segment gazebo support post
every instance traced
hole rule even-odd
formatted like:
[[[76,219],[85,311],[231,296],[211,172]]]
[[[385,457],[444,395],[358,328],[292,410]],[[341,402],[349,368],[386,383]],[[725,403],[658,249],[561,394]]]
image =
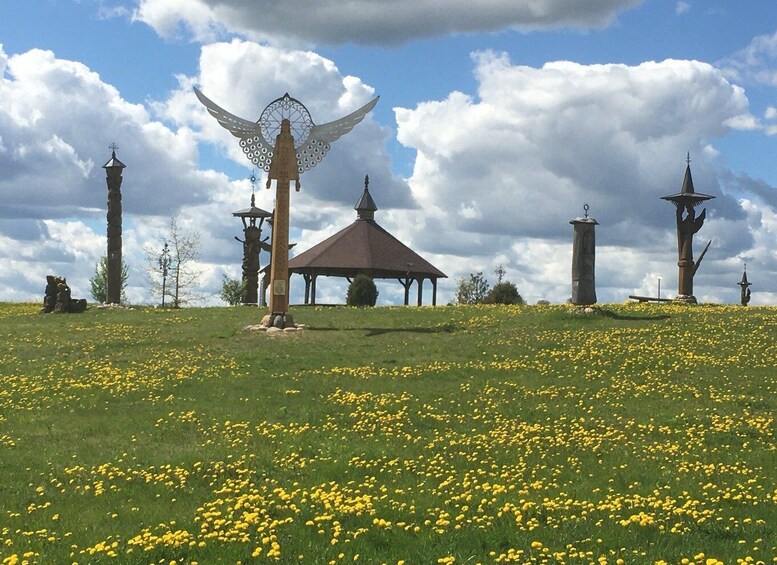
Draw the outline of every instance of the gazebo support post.
[[[432,306],[436,306],[437,304],[437,280],[438,279],[435,278],[431,279],[432,283]]]
[[[309,304],[309,300],[310,288],[311,276],[308,274],[304,274],[303,272],[303,278],[305,283],[304,300],[304,304],[307,305]]]
[[[310,276],[312,277],[310,289],[311,295],[311,305],[316,305],[316,285],[317,277],[318,275],[314,273]]]
[[[423,286],[423,278],[418,277],[417,282],[418,287],[417,292],[417,306],[422,306]]]
[[[412,283],[412,279],[408,277],[404,279],[397,279],[404,288],[404,306],[409,306],[409,289]]]

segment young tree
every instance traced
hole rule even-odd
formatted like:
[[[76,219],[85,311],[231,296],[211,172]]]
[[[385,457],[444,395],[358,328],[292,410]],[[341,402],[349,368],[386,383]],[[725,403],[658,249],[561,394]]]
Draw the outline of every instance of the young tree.
[[[196,266],[200,251],[200,234],[195,231],[188,231],[179,226],[177,218],[173,217],[170,221],[170,226],[165,246],[169,251],[169,260],[165,257],[165,252],[160,253],[157,249],[148,246],[144,247],[147,260],[147,273],[152,296],[161,297],[163,302],[165,297],[169,297],[172,308],[179,308],[196,300],[200,297],[195,291],[203,272]]]
[[[245,284],[237,279],[233,279],[224,274],[222,286],[220,293],[220,298],[225,302],[231,306],[239,305],[242,303]]]
[[[348,305],[355,306],[367,306],[371,307],[375,306],[379,293],[373,279],[365,275],[360,274],[356,276],[348,287],[346,300]]]
[[[455,304],[478,304],[483,302],[487,295],[489,288],[488,282],[484,277],[482,271],[475,274],[471,273],[466,277],[459,279],[455,299]]]
[[[91,296],[99,303],[105,303],[107,292],[107,256],[102,256],[99,261],[95,264],[95,274],[89,279],[90,283]],[[125,290],[127,285],[128,275],[128,267],[122,258],[120,282],[121,282],[121,301],[125,303],[126,299]]]

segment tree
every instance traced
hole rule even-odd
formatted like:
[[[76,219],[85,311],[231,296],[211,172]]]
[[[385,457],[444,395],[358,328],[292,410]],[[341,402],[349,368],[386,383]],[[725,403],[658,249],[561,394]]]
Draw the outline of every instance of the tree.
[[[222,286],[220,293],[220,298],[231,306],[241,305],[243,294],[245,284],[237,279],[233,279],[224,274]]]
[[[379,293],[373,279],[365,275],[360,274],[356,276],[348,287],[346,300],[348,305],[355,306],[366,306],[373,307],[376,303]]]
[[[488,282],[484,277],[482,271],[475,274],[471,273],[466,277],[459,279],[455,299],[455,304],[477,304],[482,303],[487,295],[489,288]]]
[[[196,300],[200,297],[195,291],[203,272],[197,267],[200,249],[200,234],[195,231],[188,231],[179,226],[177,218],[171,218],[165,247],[169,249],[169,260],[166,259],[165,251],[161,252],[149,246],[144,247],[147,261],[147,273],[151,294],[156,297],[164,298],[169,297],[173,308],[179,308]]]
[[[494,304],[523,304],[524,302],[517,289],[516,285],[508,281],[507,281],[496,284],[489,292],[484,301],[485,303]]]
[[[95,264],[95,274],[89,279],[90,283],[91,296],[99,303],[105,303],[107,292],[107,256],[102,256],[99,261]],[[128,275],[128,267],[122,258],[120,282],[121,282],[121,301],[125,303],[126,299],[125,290],[127,285]]]

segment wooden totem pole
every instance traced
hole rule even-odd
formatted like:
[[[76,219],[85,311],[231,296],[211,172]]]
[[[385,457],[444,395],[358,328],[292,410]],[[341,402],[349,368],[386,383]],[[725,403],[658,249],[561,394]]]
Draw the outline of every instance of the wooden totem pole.
[[[107,265],[106,304],[117,304],[121,302],[122,248],[122,198],[121,194],[122,174],[125,165],[117,159],[115,151],[119,148],[112,143],[112,157],[103,167],[106,171],[108,189],[107,232]]]

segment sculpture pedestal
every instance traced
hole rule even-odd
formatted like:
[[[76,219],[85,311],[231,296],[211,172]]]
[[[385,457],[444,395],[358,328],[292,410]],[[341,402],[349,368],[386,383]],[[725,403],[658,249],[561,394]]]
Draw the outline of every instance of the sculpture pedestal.
[[[673,300],[674,302],[678,302],[688,304],[697,304],[697,299],[692,295],[677,295]]]
[[[291,315],[287,313],[283,314],[268,314],[263,317],[260,323],[260,325],[266,328],[274,327],[280,329],[295,327],[294,321]]]

